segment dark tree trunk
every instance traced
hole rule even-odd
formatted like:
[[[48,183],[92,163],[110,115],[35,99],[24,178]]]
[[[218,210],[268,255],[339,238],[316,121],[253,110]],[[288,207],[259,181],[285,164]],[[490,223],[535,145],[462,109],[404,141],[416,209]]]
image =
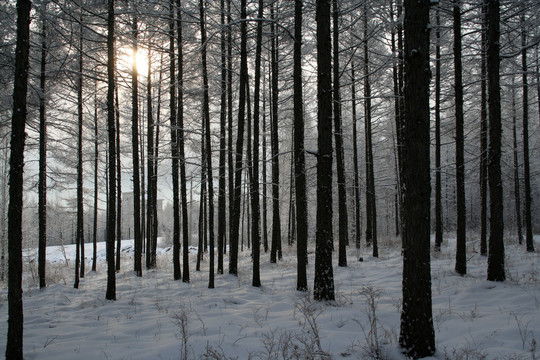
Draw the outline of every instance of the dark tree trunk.
[[[348,244],[348,221],[347,206],[346,185],[343,140],[341,108],[340,76],[339,51],[339,20],[340,16],[338,6],[338,0],[332,0],[333,8],[332,10],[333,22],[333,102],[336,160],[338,192],[338,232],[339,236],[338,241],[338,266],[344,267],[347,266],[347,258],[346,247]]]
[[[149,46],[148,55],[148,64],[146,90],[147,110],[147,188],[147,225],[146,238],[147,244],[152,242],[155,234],[154,231],[154,224],[157,220],[154,215],[154,211],[156,204],[156,196],[153,185],[154,179],[157,175],[154,171],[157,161],[154,151],[154,125],[152,90],[152,66],[150,48]],[[142,276],[142,256],[144,236],[140,244],[135,244],[135,248],[134,263],[137,276]]]
[[[487,201],[488,195],[488,179],[487,175],[488,157],[488,124],[487,101],[487,69],[486,65],[487,53],[487,0],[482,1],[482,8],[481,12],[482,16],[481,43],[481,102],[480,119],[481,123],[480,142],[480,183],[481,209],[480,218],[481,222],[480,241],[480,252],[482,256],[487,256],[487,227],[488,221],[487,212],[488,205]]]
[[[116,197],[117,204],[116,215],[116,264],[115,262],[116,271],[119,272],[120,270],[122,230],[122,194],[121,165],[121,157],[120,134],[120,117],[119,100],[118,87],[115,85],[115,102],[116,136],[116,175],[117,173],[116,184],[117,188]],[[116,58],[115,60],[115,73],[116,71]]]
[[[465,176],[464,153],[464,133],[463,128],[464,124],[463,103],[463,89],[462,72],[461,29],[461,11],[460,0],[453,0],[454,58],[454,67],[455,83],[454,87],[455,95],[456,138],[456,187],[457,209],[457,237],[456,260],[455,269],[458,274],[463,275],[467,273],[466,258],[466,214],[465,191]]]
[[[263,198],[262,205],[262,232],[264,252],[268,253],[269,248],[268,237],[268,217],[267,194],[267,138],[266,136],[267,132],[266,109],[266,81],[266,77],[263,77],[263,104],[262,127],[263,131],[262,142],[262,197]]]
[[[238,132],[236,145],[235,164],[234,170],[235,174],[234,181],[234,190],[233,203],[231,207],[233,213],[231,227],[229,263],[229,274],[238,275],[238,253],[241,205],[241,184],[242,180],[244,129],[245,125],[246,93],[246,87],[248,74],[247,55],[247,25],[245,21],[241,21],[241,44],[239,104],[238,115]],[[241,0],[241,20],[245,20],[247,16],[247,8],[246,0]]]
[[[9,255],[8,262],[8,333],[6,347],[6,359],[23,360],[23,313],[22,290],[22,221],[23,199],[23,169],[24,165],[25,129],[27,114],[27,97],[30,39],[30,17],[31,1],[17,0],[17,35],[15,57],[15,68],[11,130],[9,190],[8,221],[8,251]]]
[[[521,207],[520,180],[519,173],[519,168],[518,149],[516,127],[517,116],[516,113],[516,93],[514,77],[512,77],[512,86],[511,90],[512,94],[512,124],[513,146],[513,156],[514,190],[515,208],[516,222],[518,237],[518,243],[523,244],[522,222]]]
[[[170,122],[171,150],[172,160],[171,165],[173,188],[173,276],[174,280],[181,280],[180,255],[180,216],[179,193],[179,156],[177,135],[178,131],[176,108],[176,70],[175,39],[175,0],[170,0],[169,7],[169,13],[170,17],[169,24],[169,45],[170,67],[170,86],[169,90],[170,102]]]
[[[115,242],[116,196],[116,168],[115,164],[116,156],[116,138],[115,119],[114,97],[115,91],[115,48],[114,44],[115,34],[115,12],[114,8],[115,4],[115,0],[108,0],[108,12],[107,23],[108,27],[107,34],[107,53],[108,57],[107,64],[108,83],[107,102],[107,117],[108,139],[109,143],[108,150],[108,173],[109,181],[108,185],[107,216],[107,226],[106,255],[108,268],[107,273],[107,280],[106,299],[111,300],[116,300],[116,279],[114,249]]]
[[[318,143],[317,166],[317,211],[315,269],[313,296],[316,301],[331,301],[335,300],[332,260],[333,243],[332,224],[333,211],[332,206],[332,89],[331,69],[330,12],[330,0],[316,0],[317,47],[317,62],[318,88],[317,92],[318,108]]]
[[[84,245],[83,210],[83,157],[82,149],[83,137],[83,48],[82,25],[82,12],[81,15],[81,22],[79,36],[78,72],[77,77],[77,104],[78,122],[77,151],[77,214],[76,237],[75,275],[74,288],[78,288],[81,274],[83,270],[81,266],[81,249]]]
[[[439,9],[437,7],[436,14],[436,30],[435,71],[435,250],[440,251],[443,240],[443,225],[442,202],[441,168],[441,47],[440,38],[441,34],[440,15]]]
[[[303,0],[295,0],[295,31],[294,54],[294,67],[293,71],[294,83],[294,163],[296,215],[297,237],[297,291],[308,291],[307,278],[307,249],[308,231],[305,166],[304,131],[303,96],[302,65],[302,44]]]
[[[488,166],[488,175],[490,206],[490,229],[487,277],[488,281],[505,281],[504,246],[503,234],[504,230],[503,209],[503,188],[500,162],[501,154],[501,141],[502,133],[500,95],[500,45],[499,41],[500,35],[500,7],[499,0],[488,0],[487,15],[487,65],[488,87],[489,129]]]
[[[374,257],[378,257],[377,226],[376,197],[375,190],[374,175],[373,152],[372,142],[371,89],[369,64],[368,29],[368,11],[367,4],[364,8],[364,14],[363,18],[364,26],[364,89],[365,129],[366,185],[366,241],[368,246],[373,245],[372,253]]]
[[[204,0],[200,0],[199,4],[200,12],[200,22],[201,40],[202,48],[201,52],[202,62],[203,90],[203,113],[205,124],[205,135],[207,167],[208,203],[208,224],[210,255],[209,258],[209,283],[208,287],[213,290],[214,286],[214,278],[215,274],[214,265],[214,207],[214,191],[213,186],[212,163],[211,128],[210,129],[209,90],[207,65],[206,42],[207,38],[205,26],[205,4]]]
[[[402,217],[403,221],[402,241],[403,267],[403,290],[400,335],[399,342],[404,351],[409,357],[418,358],[432,355],[435,351],[435,339],[432,318],[431,282],[430,269],[430,162],[429,149],[430,145],[429,102],[429,30],[429,1],[404,0],[404,30],[405,34],[404,65],[404,81],[405,119],[402,175],[403,185],[402,191],[403,199]]]
[[[399,142],[400,120],[400,104],[401,100],[400,95],[401,90],[399,86],[399,70],[397,58],[396,35],[396,29],[393,25],[391,32],[391,48],[393,59],[393,65],[392,69],[393,77],[394,111],[394,115],[396,128],[396,133],[394,141],[395,172],[396,179],[395,194],[395,235],[400,236],[400,203],[401,199],[400,182],[400,171],[399,173],[400,155],[401,151],[399,147],[400,146]],[[395,22],[394,13],[393,2],[390,2],[390,16],[393,24]]]
[[[529,144],[529,124],[528,84],[527,71],[528,73],[527,56],[527,42],[526,33],[524,25],[525,22],[524,15],[522,15],[522,51],[521,55],[522,59],[523,101],[523,140],[524,174],[525,208],[526,246],[527,252],[534,252],[534,244],[532,230],[532,214],[531,210],[532,206],[532,200],[530,178]]]
[[[138,249],[142,249],[141,218],[141,195],[139,157],[139,122],[138,93],[138,71],[136,58],[138,50],[138,25],[137,10],[133,8],[134,12],[132,23],[132,30],[133,42],[132,49],[133,53],[132,68],[132,140],[133,183],[133,203],[134,245],[136,253],[135,260],[134,269],[138,276],[142,276],[141,255]]]
[[[275,15],[274,3],[270,4],[271,20],[271,34],[272,38],[271,43],[271,81],[272,95],[271,104],[272,108],[271,117],[271,131],[272,183],[272,226],[271,253],[270,262],[273,263],[282,258],[280,207],[279,180],[279,147],[278,124],[278,98],[279,94],[278,73],[278,43],[277,34],[274,21]]]
[[[42,288],[46,287],[46,253],[47,233],[46,229],[47,201],[47,143],[46,96],[47,92],[46,83],[47,42],[47,25],[46,21],[47,1],[43,1],[42,7],[41,30],[41,50],[40,73],[39,119],[39,130],[40,134],[39,145],[39,174],[38,197],[39,238],[38,261],[39,287]]]
[[[95,272],[97,271],[97,235],[98,213],[98,168],[99,158],[98,129],[98,113],[97,90],[97,83],[96,81],[94,92],[95,90],[94,97],[94,196],[93,229],[93,246],[92,267],[92,271]]]
[[[182,17],[181,0],[177,0],[177,21],[178,67],[178,110],[177,117],[179,150],[180,164],[179,162],[180,172],[180,189],[182,216],[182,235],[183,257],[183,266],[182,281],[186,283],[190,283],[189,260],[189,223],[187,201],[186,168],[184,128],[184,103],[183,99],[184,89],[183,68],[184,64],[183,57],[183,44]]]
[[[227,151],[228,159],[228,185],[229,193],[228,191],[229,224],[228,222],[229,230],[229,243],[231,247],[232,232],[233,228],[232,226],[234,217],[234,196],[235,192],[234,183],[235,166],[233,156],[233,106],[232,83],[233,72],[232,65],[233,67],[232,54],[232,31],[230,27],[227,27],[227,108],[228,128],[227,141],[228,153]],[[231,24],[232,20],[231,5],[231,0],[227,0],[227,23]],[[225,240],[224,244],[223,251],[225,255],[227,247]],[[236,269],[237,264],[233,265]]]
[[[226,53],[226,41],[225,18],[225,0],[220,0],[220,7],[221,12],[220,19],[220,23],[222,28],[220,34],[221,66],[221,76],[220,123],[220,141],[219,145],[220,149],[219,158],[218,213],[218,229],[217,233],[218,253],[218,257],[217,274],[224,274],[224,256],[223,256],[226,239],[226,169],[225,165],[226,159],[226,127],[227,105],[227,82]]]
[[[259,21],[257,25],[257,41],[255,59],[255,78],[254,101],[253,132],[253,155],[250,174],[250,186],[252,214],[252,247],[253,269],[252,286],[261,287],[260,270],[260,244],[261,240],[260,231],[260,205],[259,182],[259,135],[260,103],[261,63],[262,41],[262,22]],[[264,15],[264,0],[259,0],[258,18],[262,19]]]
[[[354,173],[354,183],[355,205],[355,245],[356,249],[360,249],[361,243],[362,224],[361,221],[361,197],[359,177],[359,170],[358,141],[357,120],[356,97],[356,79],[355,66],[354,62],[351,62],[351,94],[352,98],[351,102],[352,112],[353,134],[353,151]]]

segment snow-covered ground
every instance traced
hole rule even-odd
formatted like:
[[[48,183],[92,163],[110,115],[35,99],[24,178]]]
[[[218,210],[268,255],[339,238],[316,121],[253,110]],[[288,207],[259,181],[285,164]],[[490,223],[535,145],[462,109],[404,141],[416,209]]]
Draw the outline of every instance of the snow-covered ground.
[[[269,264],[269,254],[262,254],[261,268],[262,288],[251,287],[251,262],[248,250],[240,254],[239,276],[216,275],[215,289],[208,289],[207,258],[200,273],[195,271],[195,254],[190,258],[191,284],[172,280],[172,255],[168,248],[159,248],[158,269],[144,272],[142,278],[137,278],[132,270],[132,241],[123,241],[122,271],[117,274],[117,301],[105,301],[106,279],[105,246],[98,244],[98,272],[88,272],[77,290],[73,288],[73,246],[48,248],[48,287],[42,291],[37,288],[35,251],[24,252],[27,270],[24,275],[24,353],[26,359],[305,359],[370,359],[379,353],[381,359],[404,359],[398,347],[401,295],[401,274],[402,262],[398,245],[382,245],[381,258],[369,257],[369,249],[349,249],[348,268],[334,267],[336,302],[331,304],[318,303],[295,290],[296,280],[295,248],[284,247],[284,259],[276,264]],[[507,281],[500,283],[486,281],[486,258],[473,251],[477,244],[469,244],[468,275],[463,277],[454,273],[455,240],[444,243],[442,253],[432,255],[433,312],[437,349],[434,359],[534,359],[540,357],[537,343],[540,338],[540,265],[538,253],[525,253],[524,245],[506,244]],[[4,354],[7,332],[7,291],[5,282],[0,290],[0,354]],[[313,284],[314,252],[310,251],[308,274],[309,284]],[[92,246],[86,244],[86,268],[90,271]],[[540,249],[540,238],[536,237],[535,247]],[[355,260],[363,255],[363,263]]]

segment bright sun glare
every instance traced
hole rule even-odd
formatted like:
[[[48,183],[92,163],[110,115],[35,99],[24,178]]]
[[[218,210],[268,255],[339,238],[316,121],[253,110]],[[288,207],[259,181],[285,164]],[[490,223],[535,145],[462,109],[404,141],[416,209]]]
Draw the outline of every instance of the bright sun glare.
[[[121,48],[119,52],[120,52],[119,61],[119,67],[125,71],[131,72],[134,63],[133,48]],[[139,75],[146,76],[148,72],[148,61],[147,54],[145,49],[138,49],[136,56],[136,60],[137,70]]]

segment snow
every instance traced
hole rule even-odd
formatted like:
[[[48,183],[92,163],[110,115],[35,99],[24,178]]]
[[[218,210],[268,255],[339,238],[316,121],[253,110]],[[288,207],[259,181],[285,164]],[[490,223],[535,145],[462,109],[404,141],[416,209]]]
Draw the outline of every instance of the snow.
[[[393,245],[381,244],[380,259],[369,257],[370,249],[348,249],[348,268],[334,267],[336,301],[330,304],[314,302],[310,297],[296,291],[296,261],[295,248],[284,247],[284,259],[276,264],[270,264],[268,254],[261,255],[261,288],[251,287],[251,262],[248,250],[239,255],[239,276],[216,275],[215,289],[208,289],[207,258],[202,264],[203,272],[196,272],[194,251],[190,258],[191,284],[172,280],[172,252],[162,245],[158,248],[158,269],[144,272],[141,279],[133,273],[133,241],[122,241],[122,271],[117,274],[117,301],[105,300],[106,280],[105,244],[100,243],[98,249],[98,271],[87,273],[78,290],[73,288],[74,245],[47,248],[48,287],[42,291],[37,288],[36,250],[25,251],[24,298],[24,359],[230,359],[257,359],[306,358],[310,355],[319,359],[367,359],[379,349],[382,359],[405,359],[398,347],[401,300],[401,258],[397,238]],[[437,351],[433,359],[534,359],[540,328],[539,254],[525,252],[524,246],[506,244],[507,281],[500,283],[486,282],[487,259],[472,250],[475,243],[469,243],[468,274],[462,277],[454,272],[455,239],[444,241],[441,253],[432,253],[433,312]],[[0,291],[0,354],[4,354],[7,332],[7,288],[4,282]],[[310,246],[308,281],[313,284],[314,251]],[[92,244],[86,244],[86,268],[91,269]],[[370,298],[376,309],[375,316],[369,305]],[[536,249],[539,245],[540,238],[536,237]],[[364,262],[355,261],[361,255]],[[371,324],[377,324],[376,334]]]

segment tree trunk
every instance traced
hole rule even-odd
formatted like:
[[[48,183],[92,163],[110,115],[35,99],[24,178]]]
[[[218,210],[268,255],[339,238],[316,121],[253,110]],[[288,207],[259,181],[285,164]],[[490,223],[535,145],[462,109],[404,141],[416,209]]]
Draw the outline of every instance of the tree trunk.
[[[308,229],[307,210],[306,187],[305,162],[304,135],[303,91],[302,70],[302,44],[303,0],[295,0],[295,31],[294,54],[294,67],[293,72],[294,86],[294,163],[296,215],[297,237],[297,291],[308,291],[307,278],[307,251]]]
[[[504,249],[503,190],[500,161],[501,155],[501,141],[502,133],[500,95],[500,45],[499,41],[500,35],[500,7],[499,0],[488,0],[487,15],[487,66],[488,86],[489,130],[488,175],[490,206],[490,232],[487,277],[488,281],[505,281]]]
[[[97,271],[97,236],[98,214],[98,168],[99,158],[98,129],[98,113],[97,90],[97,82],[96,80],[94,91],[94,194],[93,229],[93,246],[92,267],[92,271],[95,272]]]
[[[80,19],[81,23],[79,33],[79,46],[78,63],[77,86],[77,106],[78,120],[77,155],[78,162],[77,163],[77,214],[76,237],[75,273],[74,288],[78,288],[79,284],[80,276],[82,272],[81,261],[81,249],[84,245],[83,210],[83,157],[82,149],[83,137],[83,48],[82,25],[82,8],[81,10]]]
[[[487,0],[482,1],[482,8],[481,12],[482,16],[481,43],[481,101],[480,120],[481,124],[480,141],[480,181],[481,211],[480,216],[481,220],[480,243],[480,252],[482,256],[487,256],[487,227],[488,219],[487,215],[488,181],[487,173],[488,159],[488,124],[487,101],[487,69],[486,65],[487,53]]]
[[[436,9],[436,31],[435,78],[435,250],[440,251],[443,240],[443,230],[442,197],[441,170],[441,45],[440,38],[441,34],[440,13],[439,8]]]
[[[170,122],[171,150],[172,160],[171,165],[173,188],[173,277],[175,281],[181,279],[180,256],[180,216],[179,193],[179,156],[177,134],[178,130],[176,108],[176,73],[175,38],[175,0],[170,0],[169,5],[169,45],[170,67],[170,86],[169,90],[170,102]]]
[[[242,190],[241,185],[242,180],[244,129],[245,125],[246,93],[246,87],[248,74],[247,55],[247,23],[244,21],[247,17],[246,0],[241,0],[241,52],[239,101],[238,116],[238,132],[236,146],[236,153],[234,170],[235,174],[234,181],[234,190],[233,203],[231,207],[233,213],[231,227],[229,266],[229,274],[238,275],[238,253],[241,205],[241,194]]]
[[[31,1],[17,0],[17,35],[15,57],[15,68],[11,130],[9,190],[8,221],[8,249],[9,257],[8,262],[9,266],[8,277],[8,333],[6,347],[6,359],[23,360],[23,313],[22,290],[22,221],[23,199],[23,176],[25,137],[25,128],[27,117],[27,97],[30,39],[30,17]]]
[[[117,273],[120,271],[122,228],[122,196],[121,163],[121,157],[120,134],[120,117],[119,100],[118,87],[115,85],[115,102],[116,136],[116,172],[117,176],[116,181],[117,190],[116,195],[117,206],[116,213],[116,261],[115,265]],[[116,58],[115,60],[115,73],[116,71]]]
[[[429,102],[429,30],[429,1],[404,0],[404,29],[405,33],[404,66],[404,81],[405,119],[402,175],[403,185],[402,191],[403,199],[402,217],[403,221],[402,241],[403,267],[403,290],[400,334],[399,343],[408,357],[417,358],[431,356],[435,351],[435,340],[432,315],[430,260],[430,160],[429,149],[430,145]]]
[[[362,224],[361,221],[361,203],[359,175],[359,170],[358,141],[357,120],[356,97],[356,80],[355,65],[353,61],[351,61],[351,94],[352,98],[351,102],[352,112],[353,136],[352,135],[353,143],[353,152],[354,174],[354,183],[355,205],[355,245],[356,249],[360,249],[361,243]]]
[[[232,239],[234,212],[234,202],[235,190],[234,185],[235,165],[233,157],[233,106],[232,83],[233,70],[232,53],[232,31],[229,25],[227,28],[227,107],[228,129],[228,137],[227,141],[228,153],[228,179],[229,223],[229,243],[232,249],[231,239]],[[232,21],[231,4],[231,0],[227,0],[227,21],[230,26]],[[223,251],[225,255],[227,247],[225,240],[224,244]],[[229,270],[231,266],[229,262]],[[233,267],[237,267],[236,263]],[[233,273],[237,270],[233,269]]]
[[[116,154],[116,137],[114,104],[115,82],[115,48],[114,44],[115,34],[115,25],[114,10],[115,0],[108,0],[107,35],[107,53],[108,57],[107,64],[108,83],[107,102],[107,117],[108,139],[109,143],[108,150],[108,173],[109,181],[108,185],[107,216],[107,224],[106,255],[108,268],[107,275],[107,282],[106,299],[111,300],[116,300],[116,281],[115,266],[114,247],[115,243],[116,195],[116,168],[115,164]]]
[[[517,141],[516,124],[516,93],[514,77],[512,77],[512,86],[511,90],[512,94],[512,124],[513,146],[513,156],[514,164],[513,162],[514,178],[514,191],[516,223],[518,236],[518,243],[523,244],[522,222],[521,211],[521,205],[520,182],[519,172],[518,149]]]
[[[271,131],[272,181],[272,229],[271,252],[270,262],[275,263],[282,258],[280,206],[279,181],[279,147],[278,124],[278,98],[279,94],[278,73],[278,44],[277,34],[274,23],[275,15],[274,3],[270,4],[271,20],[271,34],[272,38],[271,43],[271,79],[272,95],[271,104],[272,108],[271,117]]]
[[[207,66],[206,43],[207,39],[205,25],[205,4],[204,0],[200,0],[199,4],[200,12],[200,24],[202,51],[201,49],[203,84],[203,113],[205,124],[205,133],[206,151],[208,187],[208,222],[210,255],[209,262],[209,283],[208,287],[213,290],[214,286],[214,246],[214,191],[213,186],[212,163],[211,128],[210,129],[209,91]]]
[[[220,5],[221,12],[220,19],[221,29],[220,33],[221,67],[221,76],[220,123],[220,141],[219,145],[220,149],[219,158],[218,213],[218,230],[217,234],[218,252],[218,259],[217,274],[224,274],[224,256],[223,256],[226,239],[226,170],[225,166],[226,158],[226,127],[227,105],[227,79],[226,56],[225,9],[225,1],[221,0]]]
[[[366,230],[366,241],[368,246],[373,245],[372,253],[374,257],[378,257],[377,225],[376,199],[374,177],[373,150],[372,143],[371,88],[369,64],[368,29],[368,12],[367,5],[365,5],[363,18],[364,26],[364,89],[365,129],[366,182],[366,215],[367,219]]]
[[[338,0],[332,0],[333,8],[332,10],[333,20],[333,102],[336,160],[338,192],[338,226],[339,230],[338,247],[338,266],[344,267],[347,266],[347,260],[346,247],[348,244],[348,221],[347,206],[346,185],[343,140],[341,105],[340,78],[339,51],[339,20],[340,16],[338,6]]]
[[[183,67],[184,63],[183,56],[183,44],[182,17],[181,0],[177,0],[177,21],[178,67],[178,114],[177,112],[178,137],[180,175],[180,189],[182,214],[183,266],[182,281],[186,283],[190,283],[189,260],[189,223],[187,201],[186,168],[184,128],[184,103],[183,98],[184,90]]]
[[[317,92],[318,108],[317,115],[318,123],[317,185],[317,211],[315,269],[313,296],[316,301],[331,301],[335,300],[332,260],[333,241],[332,226],[333,211],[332,206],[332,99],[331,60],[330,21],[330,0],[317,0],[316,5],[318,88]]]
[[[42,5],[41,32],[41,50],[40,73],[39,120],[39,131],[40,135],[39,144],[39,174],[38,197],[39,238],[38,261],[39,284],[40,288],[46,287],[46,253],[47,233],[46,229],[47,203],[47,142],[46,99],[47,90],[46,85],[47,40],[47,25],[46,21],[47,1],[43,1]]]
[[[466,261],[466,214],[465,191],[465,176],[464,153],[464,133],[463,128],[464,124],[463,103],[463,95],[461,39],[461,11],[460,0],[453,0],[454,60],[455,86],[454,84],[455,98],[456,136],[456,186],[457,208],[457,237],[456,260],[455,269],[458,274],[463,275],[467,273]]]
[[[142,249],[141,218],[141,196],[139,158],[139,122],[138,93],[138,72],[137,63],[138,41],[138,26],[137,9],[133,8],[134,13],[132,21],[132,32],[133,40],[132,49],[133,53],[132,68],[132,152],[133,174],[133,203],[134,245],[136,253],[134,269],[138,276],[142,276],[141,255],[138,249]]]
[[[530,178],[529,144],[529,137],[528,122],[529,124],[528,84],[527,71],[528,73],[527,56],[527,43],[525,27],[525,15],[522,15],[522,50],[521,54],[522,60],[523,98],[523,146],[524,168],[525,213],[526,235],[526,248],[528,252],[534,252],[534,244],[532,230],[532,214],[531,210],[532,206],[532,200]]]

